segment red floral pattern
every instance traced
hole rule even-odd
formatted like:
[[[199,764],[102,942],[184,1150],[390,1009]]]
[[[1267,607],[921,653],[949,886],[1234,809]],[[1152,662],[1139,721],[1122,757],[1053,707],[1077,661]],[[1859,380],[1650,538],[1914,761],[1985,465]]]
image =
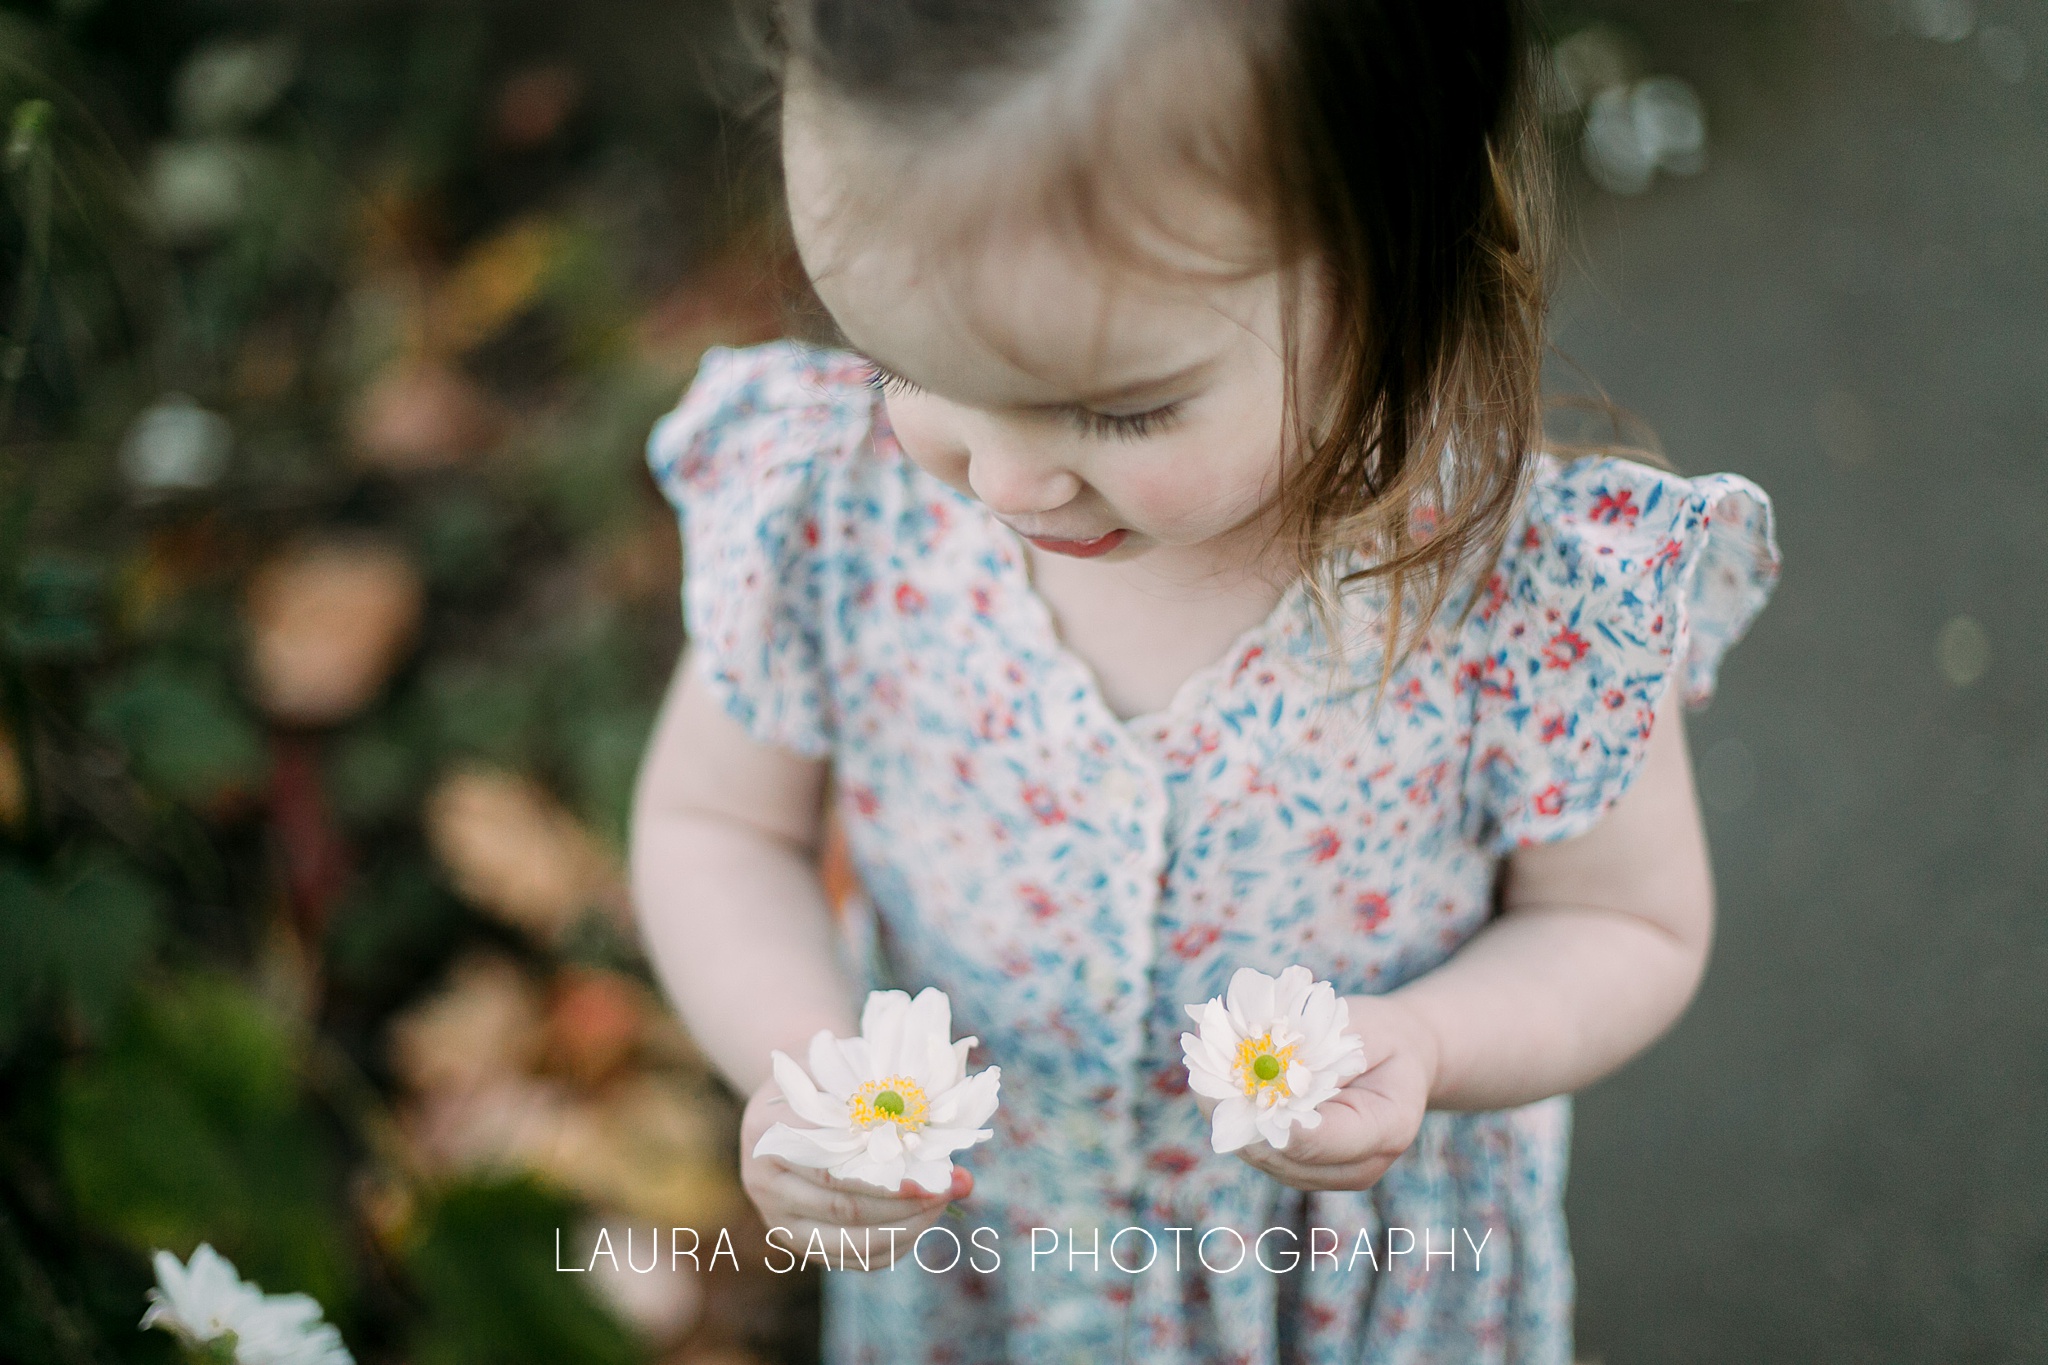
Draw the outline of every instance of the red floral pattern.
[[[1656,702],[1669,684],[1704,702],[1721,656],[1763,604],[1778,569],[1767,498],[1734,475],[1686,479],[1616,459],[1542,460],[1501,557],[1461,625],[1451,611],[1394,674],[1376,713],[1378,598],[1357,598],[1344,668],[1326,695],[1323,639],[1300,586],[1157,715],[1118,719],[1030,586],[1021,542],[982,508],[907,461],[855,358],[786,343],[707,355],[695,386],[653,435],[650,464],[685,522],[685,610],[698,668],[754,737],[834,764],[848,848],[864,892],[848,908],[868,984],[946,988],[959,1032],[982,1039],[975,1062],[1005,1069],[996,1140],[965,1155],[978,1181],[959,1230],[986,1224],[1001,1234],[1002,1270],[829,1275],[825,1353],[832,1364],[1144,1359],[1166,1365],[1275,1360],[1276,1277],[1174,1264],[1167,1228],[1323,1227],[1339,1235],[1347,1268],[1300,1278],[1294,1336],[1299,1361],[1424,1360],[1562,1365],[1570,1359],[1572,1272],[1562,1213],[1570,1098],[1494,1113],[1429,1113],[1415,1143],[1370,1192],[1294,1193],[1209,1145],[1178,1060],[1183,1004],[1221,993],[1235,967],[1304,964],[1348,994],[1388,990],[1441,963],[1486,922],[1498,862],[1519,846],[1583,833],[1617,800],[1639,766]],[[1162,1235],[1162,1264],[1136,1276],[1063,1253],[1132,1224]],[[1390,1228],[1445,1242],[1460,1227],[1488,1248],[1450,1269],[1387,1253]],[[1030,1228],[1058,1229],[1063,1264],[1032,1269]],[[1360,1238],[1379,1252],[1376,1267],[1351,1255]]]

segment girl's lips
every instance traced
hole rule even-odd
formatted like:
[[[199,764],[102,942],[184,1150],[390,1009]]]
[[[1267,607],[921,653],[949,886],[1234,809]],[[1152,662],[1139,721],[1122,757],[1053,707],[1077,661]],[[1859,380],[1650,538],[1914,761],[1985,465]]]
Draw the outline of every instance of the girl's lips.
[[[1115,549],[1128,535],[1128,529],[1120,528],[1096,539],[1086,541],[1054,540],[1025,537],[1034,545],[1044,550],[1076,557],[1095,557]]]

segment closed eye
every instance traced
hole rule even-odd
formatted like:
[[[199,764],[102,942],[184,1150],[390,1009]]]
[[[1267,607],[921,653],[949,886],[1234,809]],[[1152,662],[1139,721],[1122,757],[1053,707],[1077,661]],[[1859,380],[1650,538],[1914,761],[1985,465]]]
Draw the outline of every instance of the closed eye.
[[[1095,439],[1134,441],[1144,439],[1170,424],[1179,417],[1182,404],[1176,401],[1145,412],[1133,414],[1111,414],[1076,405],[1061,406],[1060,410],[1082,435]],[[872,361],[868,361],[868,386],[884,393],[924,393],[919,386]]]

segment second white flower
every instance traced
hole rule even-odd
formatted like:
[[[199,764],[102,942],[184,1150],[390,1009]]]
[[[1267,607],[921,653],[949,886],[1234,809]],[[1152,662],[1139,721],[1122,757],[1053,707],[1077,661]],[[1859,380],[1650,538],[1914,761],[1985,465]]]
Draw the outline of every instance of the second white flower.
[[[809,1129],[778,1122],[762,1135],[753,1151],[895,1192],[906,1178],[932,1194],[950,1188],[953,1153],[993,1137],[993,1130],[981,1127],[997,1108],[1000,1068],[990,1067],[970,1075],[965,1068],[975,1037],[951,1040],[950,1000],[941,990],[926,987],[914,1000],[904,991],[871,992],[863,1011],[860,1036],[842,1040],[823,1029],[810,1041],[808,1073],[783,1051],[772,1053],[774,1076],[788,1103]]]
[[[1225,997],[1185,1007],[1201,1031],[1181,1035],[1192,1090],[1219,1103],[1212,1116],[1212,1146],[1217,1153],[1229,1153],[1262,1138],[1274,1148],[1285,1150],[1292,1127],[1315,1128],[1323,1121],[1316,1108],[1366,1068],[1362,1041],[1349,1031],[1349,1007],[1328,982],[1316,982],[1310,969],[1297,965],[1286,968],[1277,979],[1251,968],[1240,968],[1232,977]]]

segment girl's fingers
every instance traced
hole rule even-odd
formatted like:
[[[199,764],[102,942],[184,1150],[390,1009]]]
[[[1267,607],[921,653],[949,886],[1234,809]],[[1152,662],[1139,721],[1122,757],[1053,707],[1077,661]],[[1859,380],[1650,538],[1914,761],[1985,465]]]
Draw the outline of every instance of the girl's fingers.
[[[789,1215],[827,1226],[857,1228],[904,1222],[930,1211],[943,1209],[951,1193],[928,1194],[919,1189],[913,1197],[886,1193],[865,1184],[834,1179],[820,1172],[769,1159],[765,1161],[760,1193]]]
[[[1239,1155],[1256,1168],[1293,1188],[1309,1190],[1357,1190],[1367,1188],[1384,1172],[1387,1162],[1375,1159],[1329,1164],[1314,1164],[1294,1160],[1261,1144],[1256,1145],[1264,1150],[1255,1152],[1251,1146],[1240,1150]]]

